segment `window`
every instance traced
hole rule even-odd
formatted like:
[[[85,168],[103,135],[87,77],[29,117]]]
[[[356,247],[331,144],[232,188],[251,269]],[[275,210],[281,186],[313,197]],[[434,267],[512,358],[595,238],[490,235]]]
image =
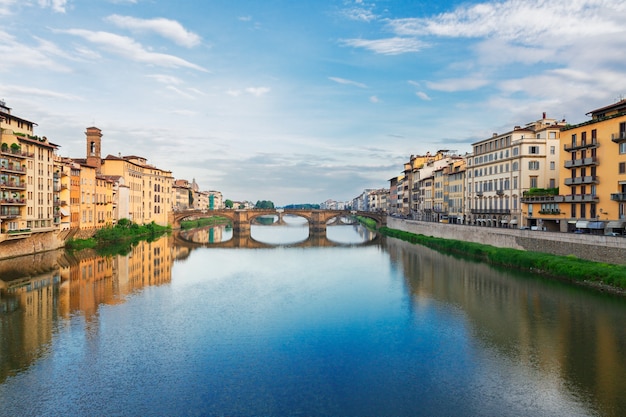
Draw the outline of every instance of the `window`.
[[[518,164],[518,162],[513,162],[512,165],[512,169],[513,171],[517,171],[519,169]]]
[[[556,139],[556,132],[552,131],[550,132],[549,133],[549,139]]]
[[[519,149],[520,148],[516,147],[512,149],[512,154],[513,156],[517,156],[519,153]]]
[[[550,154],[553,155],[555,154],[555,146],[551,146],[550,149]]]
[[[550,161],[550,170],[555,170],[555,161]]]
[[[539,161],[529,161],[529,165],[528,166],[529,170],[539,170]]]
[[[535,176],[531,176],[530,179],[530,187],[533,188],[537,188],[538,186],[538,177]]]
[[[539,147],[537,146],[529,146],[529,154],[539,154]]]
[[[576,217],[576,204],[571,204],[571,217],[574,218]]]
[[[622,154],[626,154],[626,142],[621,142],[623,143],[619,143],[619,153]]]
[[[623,174],[626,173],[626,162],[620,162],[619,165],[619,174]]]

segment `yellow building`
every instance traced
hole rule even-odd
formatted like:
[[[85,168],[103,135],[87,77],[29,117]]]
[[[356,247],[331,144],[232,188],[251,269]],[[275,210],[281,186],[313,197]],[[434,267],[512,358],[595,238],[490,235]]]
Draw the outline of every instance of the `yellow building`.
[[[35,136],[33,132],[34,123],[12,115],[11,110],[5,103],[0,101],[0,241],[31,236],[32,233],[56,231],[55,216],[54,162],[57,145],[49,142],[46,137]]]
[[[626,99],[610,105],[590,112],[591,120],[572,126],[568,126],[562,129],[561,138],[564,154],[560,168],[560,194],[557,199],[560,216],[560,230],[599,234],[606,233],[616,233],[623,234],[626,223]]]
[[[465,185],[466,163],[465,159],[461,159],[451,162],[446,169],[447,171],[447,186],[444,191],[447,204],[447,209],[448,221],[451,223],[456,223],[460,224],[464,223],[465,205]]]
[[[148,164],[145,158],[137,156],[115,156],[109,155],[105,158],[101,159],[101,145],[102,135],[101,130],[95,127],[90,127],[86,129],[87,151],[86,165],[95,167],[97,174],[113,178],[118,177],[123,178],[122,184],[125,188],[124,193],[116,193],[116,197],[120,200],[112,204],[121,207],[127,207],[128,218],[135,223],[142,225],[154,222],[163,226],[167,225],[172,207],[172,189],[173,179],[171,171],[163,170]],[[129,201],[120,201],[126,197]],[[114,223],[120,219],[111,219]]]

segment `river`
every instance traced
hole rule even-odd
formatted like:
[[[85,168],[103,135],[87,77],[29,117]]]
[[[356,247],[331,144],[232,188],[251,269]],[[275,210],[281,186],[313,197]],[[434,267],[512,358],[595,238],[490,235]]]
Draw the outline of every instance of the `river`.
[[[229,228],[206,228],[183,240],[170,237],[137,245],[128,256],[101,257],[87,250],[72,256],[57,251],[0,263],[0,416],[7,416],[414,416],[626,416],[626,300],[526,274],[520,274],[453,257],[393,239],[384,239],[356,225],[328,226],[327,237],[310,239],[303,218],[283,225],[253,225],[248,243],[236,242]]]

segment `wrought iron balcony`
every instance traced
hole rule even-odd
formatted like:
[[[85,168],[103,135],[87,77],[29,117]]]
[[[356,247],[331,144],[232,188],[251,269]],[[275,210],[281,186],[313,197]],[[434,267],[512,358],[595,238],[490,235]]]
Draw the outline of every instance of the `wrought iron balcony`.
[[[595,195],[589,194],[573,194],[575,195],[569,194],[571,195],[565,195],[564,198],[564,202],[568,203],[577,202],[598,202],[599,198]]]
[[[568,186],[586,184],[597,184],[599,181],[597,176],[585,176],[583,177],[565,178],[564,183]]]
[[[597,141],[598,140],[592,140],[589,142],[574,143],[567,145],[569,144],[564,144],[564,150],[569,152],[578,150],[582,149],[597,148],[599,145]]]
[[[599,160],[595,157],[589,157],[585,158],[572,160],[566,160],[564,164],[565,168],[579,167],[593,165],[597,165]]]
[[[560,195],[535,195],[533,196],[525,196],[521,197],[521,203],[558,203],[564,201],[564,197]]]
[[[626,132],[620,132],[618,133],[612,134],[611,140],[616,143],[620,143],[626,141]]]
[[[617,201],[622,202],[626,201],[626,193],[612,193],[611,196],[611,200],[613,201]]]

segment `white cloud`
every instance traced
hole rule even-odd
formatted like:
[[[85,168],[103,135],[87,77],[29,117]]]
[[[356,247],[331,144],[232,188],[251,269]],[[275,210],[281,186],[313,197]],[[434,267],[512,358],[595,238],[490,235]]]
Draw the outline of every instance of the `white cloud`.
[[[249,87],[245,89],[246,92],[253,95],[257,97],[259,97],[266,94],[270,92],[270,88],[268,87]]]
[[[238,17],[238,19],[239,21],[248,22],[252,20],[252,17],[250,16],[242,16]]]
[[[179,45],[187,47],[193,47],[201,43],[201,38],[196,34],[185,29],[179,22],[172,20],[163,18],[145,19],[141,19],[128,16],[110,15],[105,20],[121,28],[125,28],[134,32],[152,32],[172,41]]]
[[[440,91],[451,92],[464,91],[468,91],[475,90],[484,86],[490,82],[486,79],[479,77],[469,76],[461,78],[449,79],[433,82],[427,82],[426,84],[430,89]]]
[[[39,45],[29,45],[17,42],[15,38],[7,33],[0,31],[0,55],[2,58],[0,61],[0,71],[7,70],[16,67],[24,68],[26,67],[42,69],[43,68],[50,71],[61,72],[68,72],[69,68],[53,60],[49,55],[66,56],[66,53],[57,47],[51,42],[36,38],[35,39],[39,41]]]
[[[58,13],[65,13],[66,11],[67,0],[38,0],[39,5],[44,8],[50,8],[54,11]]]
[[[365,84],[358,82],[342,78],[336,77],[328,77],[330,80],[340,84],[348,85],[352,85],[361,88],[368,88]]]
[[[431,99],[425,92],[419,91],[415,93],[419,98],[425,101],[431,101]]]
[[[83,98],[78,96],[61,92],[31,87],[27,87],[16,85],[8,85],[0,87],[0,91],[4,94],[8,94],[16,96],[27,96],[32,99],[34,97],[41,97],[59,99],[69,101],[84,101]]]
[[[415,38],[403,37],[395,37],[391,38],[375,40],[357,39],[347,39],[341,40],[342,45],[367,49],[378,54],[391,55],[395,55],[413,52],[418,52],[427,47],[428,44]]]
[[[150,74],[152,75],[148,75],[148,77],[153,79],[158,82],[163,84],[176,85],[180,85],[184,82],[179,78],[174,76],[162,74]]]
[[[208,72],[204,68],[172,55],[152,52],[146,49],[140,44],[128,37],[122,36],[107,32],[78,29],[70,29],[58,32],[80,37],[88,41],[100,46],[111,53],[119,55],[132,61],[159,66],[171,68],[188,68],[204,72]]]
[[[375,95],[374,95],[370,97],[369,100],[372,103],[378,103],[380,102],[379,98]]]

